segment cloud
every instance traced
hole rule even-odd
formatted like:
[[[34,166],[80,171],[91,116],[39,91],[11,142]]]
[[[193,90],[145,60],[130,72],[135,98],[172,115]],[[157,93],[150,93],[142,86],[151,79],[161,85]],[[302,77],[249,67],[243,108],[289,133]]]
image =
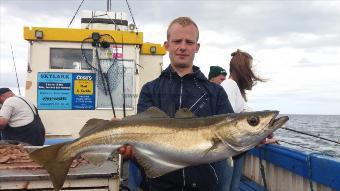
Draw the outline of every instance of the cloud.
[[[303,48],[308,51],[321,49],[325,47],[327,48],[331,47],[335,48],[333,49],[339,48],[340,40],[340,35],[338,34],[330,34],[324,35],[324,34],[302,33],[289,33],[291,34],[287,34],[284,36],[278,36],[268,37],[264,38],[263,44],[262,44],[264,48],[270,48],[274,49],[282,47],[288,47],[293,46],[296,48]]]
[[[257,73],[268,80],[266,83],[258,83],[249,94],[249,104],[256,109],[278,109],[287,113],[330,113],[340,114],[339,88],[340,80],[337,76],[340,69],[340,26],[338,22],[340,18],[340,1],[272,1],[268,0],[242,1],[167,0],[163,1],[149,0],[130,0],[129,3],[138,28],[144,33],[144,42],[150,42],[163,43],[166,39],[166,28],[171,20],[179,16],[189,16],[196,21],[200,29],[200,38],[201,48],[195,59],[195,64],[199,66],[204,73],[208,74],[210,65],[218,65],[228,69],[230,54],[239,48],[250,53],[254,58],[254,67]],[[62,27],[67,27],[79,5],[80,1],[61,0],[57,1],[30,0],[0,0],[0,84],[15,87],[16,83],[11,55],[10,44],[12,44],[21,84],[25,81],[27,64],[28,44],[23,38],[23,26]],[[106,1],[86,0],[80,10],[106,10]],[[130,23],[132,21],[127,5],[124,1],[112,1],[112,10],[117,11],[127,12]],[[80,18],[79,13],[71,26],[80,28]],[[168,54],[164,56],[164,67],[169,64]]]
[[[6,87],[10,88],[14,90],[17,89],[17,84],[16,75],[14,71],[13,72],[3,73],[1,73],[0,80],[0,87]],[[24,87],[25,85],[25,81],[26,75],[18,75],[18,78],[20,87]]]

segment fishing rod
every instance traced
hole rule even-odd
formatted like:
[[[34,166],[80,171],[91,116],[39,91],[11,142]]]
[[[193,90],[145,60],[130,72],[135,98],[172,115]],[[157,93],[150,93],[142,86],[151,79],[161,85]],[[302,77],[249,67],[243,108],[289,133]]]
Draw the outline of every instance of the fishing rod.
[[[278,141],[281,142],[291,145],[296,146],[307,149],[312,150],[318,152],[322,152],[322,151],[315,149],[309,147],[303,146],[302,145],[289,142],[279,139]]]
[[[20,97],[21,95],[21,94],[19,82],[17,73],[15,60],[13,51],[12,46],[12,44],[10,44],[12,56],[14,67],[16,76],[17,84]]]
[[[280,128],[283,129],[294,132],[299,133],[305,135],[306,135],[317,138],[327,141],[332,142],[338,144],[340,144],[340,142],[338,141],[333,140],[319,136],[304,132],[300,131],[299,131],[285,127]]]
[[[112,95],[110,89],[109,79],[107,74],[106,72],[104,73],[102,69],[100,60],[99,57],[98,48],[96,45],[95,50],[96,58],[97,60],[99,73],[102,79],[102,80],[104,91],[106,95],[109,94],[111,106],[113,113],[115,119],[116,117],[116,116],[113,100]],[[106,86],[108,87],[105,87]]]
[[[302,145],[289,142],[285,141],[280,139],[280,140],[277,141],[281,142],[291,145],[299,147],[310,150],[314,151],[321,154],[333,157],[335,157],[335,155],[327,153],[327,152],[320,150],[309,147],[304,146]]]

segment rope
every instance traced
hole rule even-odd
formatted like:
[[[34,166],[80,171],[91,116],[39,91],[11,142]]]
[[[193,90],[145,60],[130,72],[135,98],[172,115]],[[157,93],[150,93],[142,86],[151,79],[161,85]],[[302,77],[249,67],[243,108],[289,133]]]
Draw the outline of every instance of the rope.
[[[138,29],[133,16],[130,6],[128,2],[128,0],[126,0],[126,3],[128,7],[130,14],[131,17],[135,26],[136,26],[136,30],[138,31]]]
[[[268,190],[266,180],[264,166],[262,162],[262,150],[263,149],[259,148],[259,158],[260,170],[262,178],[264,185],[264,191],[267,191]]]
[[[314,153],[310,153],[307,157],[308,174],[308,175],[310,190],[310,191],[314,191],[313,187],[312,176],[312,170],[311,165],[312,167],[311,162],[311,155],[315,154]]]
[[[73,16],[73,17],[70,22],[68,26],[68,28],[69,28],[73,21],[78,12],[84,1],[85,0],[82,0],[82,1],[78,7],[78,8]]]

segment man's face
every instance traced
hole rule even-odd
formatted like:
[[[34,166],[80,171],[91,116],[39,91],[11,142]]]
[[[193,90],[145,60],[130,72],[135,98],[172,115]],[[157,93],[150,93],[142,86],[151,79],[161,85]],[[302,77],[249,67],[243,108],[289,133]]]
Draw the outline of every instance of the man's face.
[[[211,82],[218,84],[221,84],[226,78],[226,76],[221,74],[221,75],[211,78],[210,81]]]
[[[195,55],[198,51],[200,46],[198,42],[197,41],[198,32],[195,26],[190,24],[191,25],[183,26],[179,24],[175,23],[171,26],[171,27],[169,31],[169,37],[167,42],[165,42],[164,46],[167,50],[169,52],[169,56],[171,63],[174,67],[185,68],[191,67],[193,64],[193,62]]]

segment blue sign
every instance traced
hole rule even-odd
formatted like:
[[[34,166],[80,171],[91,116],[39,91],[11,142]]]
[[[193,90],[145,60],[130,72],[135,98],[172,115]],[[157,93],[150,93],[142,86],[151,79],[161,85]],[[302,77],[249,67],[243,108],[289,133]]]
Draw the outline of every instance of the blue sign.
[[[38,94],[37,99],[39,109],[54,110],[72,110],[70,109],[88,110],[95,109],[95,74],[77,73],[66,73],[44,72],[39,72],[37,77],[38,81],[38,86],[37,90]]]
[[[79,73],[77,74],[73,74],[73,80],[74,84],[72,102],[72,109],[87,110],[95,109],[95,85],[94,81],[95,77],[95,74],[89,74]]]

